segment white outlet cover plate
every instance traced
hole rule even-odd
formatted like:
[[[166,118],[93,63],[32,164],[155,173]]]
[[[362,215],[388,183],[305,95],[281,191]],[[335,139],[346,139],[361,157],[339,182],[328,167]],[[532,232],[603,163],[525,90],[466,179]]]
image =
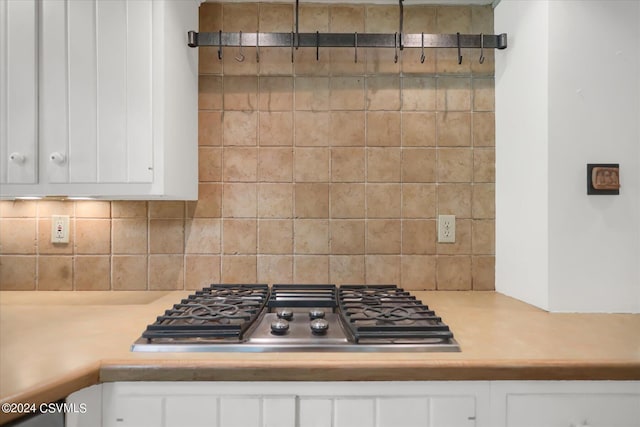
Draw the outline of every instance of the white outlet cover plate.
[[[455,215],[438,215],[438,243],[455,243],[456,231],[455,227],[456,221]]]
[[[69,243],[69,215],[52,215],[51,224],[51,243]]]

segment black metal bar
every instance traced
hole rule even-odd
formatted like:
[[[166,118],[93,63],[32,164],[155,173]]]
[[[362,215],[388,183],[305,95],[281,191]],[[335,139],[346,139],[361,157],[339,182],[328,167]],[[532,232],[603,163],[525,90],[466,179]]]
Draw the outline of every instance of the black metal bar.
[[[242,46],[279,47],[330,47],[355,47],[355,33],[291,33],[242,33]],[[422,33],[402,34],[401,44],[403,48],[452,48],[478,48],[505,49],[507,45],[507,34],[490,35],[486,34],[442,34],[424,34],[424,45],[422,41]],[[189,32],[190,47],[205,46],[240,46],[240,37],[239,32]],[[358,48],[366,47],[371,48],[396,48],[398,44],[396,34],[376,33],[359,33],[357,39]]]

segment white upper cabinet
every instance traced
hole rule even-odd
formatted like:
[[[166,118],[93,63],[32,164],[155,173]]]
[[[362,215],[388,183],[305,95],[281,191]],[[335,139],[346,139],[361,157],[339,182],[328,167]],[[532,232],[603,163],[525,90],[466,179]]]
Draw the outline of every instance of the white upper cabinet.
[[[1,197],[49,196],[92,197],[108,199],[172,199],[193,200],[197,198],[197,50],[187,47],[187,31],[198,29],[198,2],[194,0],[13,1],[1,0],[0,21],[6,29],[1,36],[2,81],[11,91],[2,110],[0,147],[3,166],[0,176]]]

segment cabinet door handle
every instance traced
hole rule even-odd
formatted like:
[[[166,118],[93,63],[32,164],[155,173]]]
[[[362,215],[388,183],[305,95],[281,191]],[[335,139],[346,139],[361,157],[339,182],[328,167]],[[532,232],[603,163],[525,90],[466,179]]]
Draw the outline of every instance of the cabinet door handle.
[[[54,163],[58,165],[60,165],[64,164],[66,160],[66,156],[63,154],[58,152],[54,152],[50,154],[49,159],[52,163]]]
[[[9,155],[10,162],[17,164],[21,164],[25,162],[26,157],[22,154],[18,152],[14,152]]]

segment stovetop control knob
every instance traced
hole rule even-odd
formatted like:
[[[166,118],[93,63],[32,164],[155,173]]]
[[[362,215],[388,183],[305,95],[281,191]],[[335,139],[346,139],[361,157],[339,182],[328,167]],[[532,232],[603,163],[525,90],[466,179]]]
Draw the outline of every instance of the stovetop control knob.
[[[309,312],[309,317],[311,320],[323,318],[325,317],[325,313],[323,310],[319,309],[311,309]]]
[[[317,335],[321,335],[326,334],[327,331],[329,327],[329,322],[324,319],[315,319],[310,322],[310,327],[313,334]]]
[[[287,320],[283,319],[278,319],[271,323],[271,332],[276,335],[282,335],[286,334],[289,329],[289,323]]]
[[[293,311],[290,309],[283,308],[285,309],[280,309],[276,311],[276,314],[279,319],[283,319],[289,321],[293,319]]]

